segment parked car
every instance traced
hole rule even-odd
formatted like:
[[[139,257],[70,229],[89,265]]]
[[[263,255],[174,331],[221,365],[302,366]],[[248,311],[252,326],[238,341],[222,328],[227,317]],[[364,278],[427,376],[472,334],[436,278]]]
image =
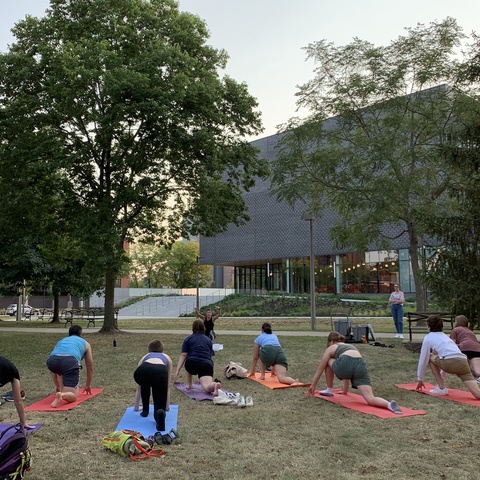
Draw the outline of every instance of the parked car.
[[[30,316],[36,313],[37,313],[37,309],[34,308],[29,305],[26,304],[22,306],[22,311],[24,316],[25,315]],[[6,314],[12,316],[16,315],[17,309],[17,304],[10,304],[6,309]]]

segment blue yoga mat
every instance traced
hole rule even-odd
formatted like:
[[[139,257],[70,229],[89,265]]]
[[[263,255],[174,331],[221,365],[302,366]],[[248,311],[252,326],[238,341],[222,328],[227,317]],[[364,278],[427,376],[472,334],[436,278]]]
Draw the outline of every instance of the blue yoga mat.
[[[140,411],[135,412],[132,407],[127,408],[125,413],[117,426],[115,430],[121,430],[125,429],[138,431],[146,438],[151,435],[155,434],[157,430],[153,414],[153,405],[150,405],[149,410],[149,417],[143,417],[140,415]],[[170,405],[170,410],[166,412],[165,427],[164,433],[169,432],[172,428],[177,429],[178,415],[178,405]]]

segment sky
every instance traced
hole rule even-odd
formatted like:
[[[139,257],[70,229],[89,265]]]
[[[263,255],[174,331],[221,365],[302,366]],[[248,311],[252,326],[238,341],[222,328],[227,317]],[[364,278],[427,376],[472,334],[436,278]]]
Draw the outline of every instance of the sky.
[[[298,87],[313,78],[315,65],[310,61],[306,61],[304,47],[314,42],[324,39],[339,46],[347,44],[356,37],[378,45],[387,45],[405,32],[405,28],[442,20],[449,16],[455,18],[466,34],[480,33],[480,0],[404,0],[400,2],[380,0],[187,0],[179,0],[180,10],[194,13],[205,21],[210,32],[208,43],[216,48],[226,50],[230,57],[226,70],[222,74],[227,74],[239,82],[246,82],[249,92],[258,100],[265,131],[258,137],[276,134],[278,126],[294,116],[305,117],[307,111],[297,111],[295,95],[298,91]],[[4,52],[14,40],[10,32],[12,26],[27,15],[42,16],[49,5],[49,0],[15,0],[2,9],[0,20],[0,51]]]

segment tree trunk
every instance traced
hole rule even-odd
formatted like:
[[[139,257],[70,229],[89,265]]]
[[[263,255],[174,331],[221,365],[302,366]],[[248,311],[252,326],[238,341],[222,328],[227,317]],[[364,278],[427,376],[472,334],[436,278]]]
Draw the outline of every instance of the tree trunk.
[[[103,326],[100,331],[102,333],[107,333],[119,330],[115,319],[114,304],[114,291],[117,277],[117,273],[112,270],[108,270],[106,274],[105,289],[105,306],[104,321]]]
[[[60,323],[60,317],[59,313],[60,311],[59,304],[60,292],[55,290],[54,291],[54,306],[53,317],[51,323]]]
[[[419,244],[415,229],[409,226],[408,231],[410,240],[409,245],[409,251],[410,259],[416,292],[416,310],[420,312],[426,312],[428,307],[425,282],[422,276],[422,268],[420,264],[420,259],[418,250]]]

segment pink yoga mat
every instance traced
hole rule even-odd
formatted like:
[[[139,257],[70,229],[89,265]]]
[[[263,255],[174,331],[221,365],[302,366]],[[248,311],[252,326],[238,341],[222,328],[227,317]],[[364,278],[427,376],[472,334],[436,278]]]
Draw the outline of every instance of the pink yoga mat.
[[[55,393],[46,398],[26,407],[25,410],[28,411],[63,411],[72,409],[81,403],[103,392],[103,389],[92,389],[92,394],[88,395],[82,391],[78,393],[78,397],[76,401],[71,403],[64,402],[56,408],[51,407],[51,404],[55,398]]]
[[[432,394],[428,391],[433,389],[435,386],[429,383],[425,383],[425,389],[418,393],[426,394],[426,395],[452,401],[471,405],[475,406],[480,407],[480,400],[475,399],[469,391],[465,391],[457,389],[448,388],[448,395],[445,396]],[[407,390],[416,392],[417,383],[410,384],[396,384],[396,387]]]
[[[415,410],[400,406],[402,410],[403,414],[395,414],[388,409],[376,407],[368,405],[361,395],[349,392],[347,395],[342,394],[342,389],[334,389],[334,396],[330,397],[320,395],[319,391],[315,391],[314,397],[324,400],[367,414],[374,415],[382,419],[393,418],[400,418],[417,415],[423,415],[427,413],[422,410]],[[306,395],[311,395],[307,392],[305,392]]]
[[[210,400],[210,401],[214,399],[213,393],[206,393],[202,388],[199,382],[192,383],[192,389],[188,389],[186,383],[174,383],[175,388],[189,397],[197,401]]]
[[[260,380],[259,378],[261,374],[257,372],[255,375],[255,378],[247,377],[251,380],[255,381],[271,389],[281,389],[285,388],[304,387],[308,387],[311,383],[302,383],[295,385],[282,384],[278,381],[276,376],[272,377],[270,373],[267,372],[265,376],[265,380]]]

